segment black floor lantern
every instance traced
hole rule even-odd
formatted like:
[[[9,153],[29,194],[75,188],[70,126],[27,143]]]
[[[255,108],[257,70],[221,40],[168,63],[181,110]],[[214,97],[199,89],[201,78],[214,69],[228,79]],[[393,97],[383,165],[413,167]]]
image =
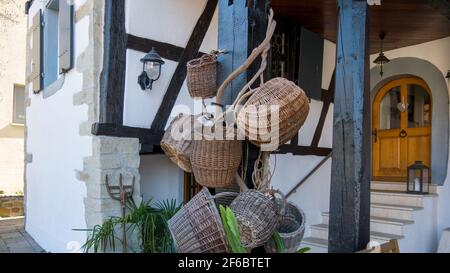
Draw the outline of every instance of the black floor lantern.
[[[424,165],[422,161],[416,161],[415,164],[408,167],[408,177],[407,192],[411,194],[429,194],[429,190],[431,181],[430,170],[426,165]]]

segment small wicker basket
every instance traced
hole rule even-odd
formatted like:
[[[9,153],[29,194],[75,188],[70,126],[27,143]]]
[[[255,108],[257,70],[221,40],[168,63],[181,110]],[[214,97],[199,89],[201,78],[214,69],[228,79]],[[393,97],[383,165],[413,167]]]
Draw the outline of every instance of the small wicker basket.
[[[203,99],[216,97],[217,92],[217,86],[216,82],[217,74],[216,70],[217,60],[216,56],[213,54],[206,54],[201,57],[190,61],[187,65],[187,84],[190,95],[193,98],[203,98]]]
[[[289,202],[286,206],[285,212],[282,218],[278,231],[280,234],[280,236],[284,243],[286,253],[296,253],[303,239],[305,231],[306,218],[304,212],[300,209],[293,203]],[[276,253],[278,252],[275,241],[272,238],[265,246],[266,252],[271,253]]]
[[[161,144],[161,148],[170,159],[183,170],[191,174],[192,170],[190,160],[191,155],[193,147],[192,143],[193,135],[192,133],[195,120],[194,116],[188,115],[180,115],[174,119],[169,127],[166,131],[162,139]]]
[[[234,179],[242,160],[242,142],[237,140],[195,140],[193,146],[193,150],[191,160],[192,169],[197,182],[204,187],[215,188],[220,188],[232,186],[235,182]]]
[[[282,209],[274,197],[255,190],[249,190],[242,193],[235,199],[231,205],[231,209],[234,213],[238,222],[242,242],[245,247],[250,249],[262,246],[268,242],[279,225],[281,218],[281,213]]]
[[[187,204],[169,221],[168,226],[175,244],[175,248],[178,253],[228,253],[228,244],[220,215],[217,206],[220,204],[229,205],[237,194],[235,193],[223,193],[215,197],[211,195],[208,189],[206,187],[199,193]]]
[[[309,100],[304,91],[292,82],[282,78],[276,78],[269,81],[260,87],[254,90],[253,94],[248,100],[237,115],[237,124],[239,129],[247,138],[253,144],[260,147],[264,146],[264,151],[273,151],[278,149],[280,145],[284,144],[291,140],[297,134],[307,119],[310,109]],[[274,114],[272,106],[279,106],[278,119],[271,120]],[[277,139],[275,144],[270,142]]]

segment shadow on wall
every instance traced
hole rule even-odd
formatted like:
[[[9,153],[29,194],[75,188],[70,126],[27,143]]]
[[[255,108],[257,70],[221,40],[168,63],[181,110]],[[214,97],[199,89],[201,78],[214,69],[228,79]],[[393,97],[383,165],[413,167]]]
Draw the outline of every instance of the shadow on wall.
[[[403,57],[391,60],[386,66],[384,76],[380,77],[379,68],[375,67],[371,71],[371,99],[372,103],[377,93],[384,85],[393,80],[404,77],[414,76],[423,79],[428,85],[432,93],[433,101],[432,126],[432,171],[433,183],[439,185],[443,185],[447,175],[449,148],[449,98],[448,89],[445,76],[435,65],[426,60],[412,57]]]
[[[24,127],[20,126],[8,125],[0,129],[0,138],[10,138],[23,139],[24,137]]]

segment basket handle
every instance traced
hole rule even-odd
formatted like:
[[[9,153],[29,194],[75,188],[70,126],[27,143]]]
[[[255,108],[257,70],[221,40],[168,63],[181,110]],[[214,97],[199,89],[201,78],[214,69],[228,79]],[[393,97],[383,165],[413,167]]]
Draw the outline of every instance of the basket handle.
[[[217,198],[231,196],[236,197],[240,194],[236,192],[221,192],[223,193],[219,193],[213,196],[212,199],[216,199]]]
[[[210,54],[204,54],[204,55],[200,57],[199,61],[199,65],[205,65],[203,64],[207,63],[211,62],[216,61],[216,55]]]
[[[272,188],[263,192],[266,193],[274,197],[274,202],[276,202],[276,195],[277,193],[280,197],[281,202],[280,215],[284,215],[286,210],[287,204],[287,200],[285,195],[280,191]]]

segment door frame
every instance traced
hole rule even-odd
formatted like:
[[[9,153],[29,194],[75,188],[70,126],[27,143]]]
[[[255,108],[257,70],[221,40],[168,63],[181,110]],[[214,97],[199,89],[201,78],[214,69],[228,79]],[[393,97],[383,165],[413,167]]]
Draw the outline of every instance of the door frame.
[[[395,87],[400,86],[402,89],[402,85],[407,84],[414,84],[420,86],[427,92],[430,97],[431,103],[431,110],[432,114],[434,105],[433,96],[431,90],[426,81],[419,77],[413,76],[404,76],[406,77],[396,78],[389,80],[377,90],[371,105],[372,106],[371,115],[371,131],[373,132],[375,127],[378,127],[377,120],[379,123],[379,113],[380,111],[379,106],[381,102],[385,95],[389,92]],[[371,148],[372,152],[371,159],[371,175],[372,181],[407,182],[403,177],[375,176],[374,175],[374,165],[375,160],[374,145],[373,141],[375,136],[371,135]],[[430,163],[432,159],[432,138],[433,118],[431,118],[430,135]],[[403,117],[401,120],[401,128],[407,127],[407,123],[405,127]],[[430,173],[431,171],[431,163],[430,165]]]

